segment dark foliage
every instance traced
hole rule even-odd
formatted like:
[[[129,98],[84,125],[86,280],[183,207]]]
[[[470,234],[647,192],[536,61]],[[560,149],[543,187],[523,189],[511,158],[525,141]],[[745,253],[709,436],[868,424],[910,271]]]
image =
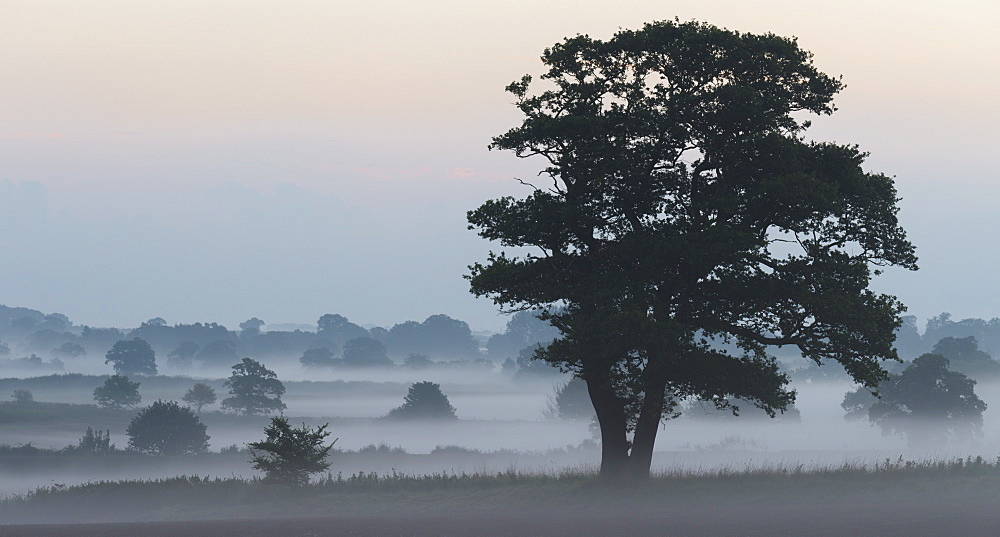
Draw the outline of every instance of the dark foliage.
[[[342,361],[334,357],[334,353],[326,346],[321,348],[315,348],[306,350],[299,360],[302,365],[306,367],[331,367],[342,364]]]
[[[263,414],[284,410],[287,406],[281,401],[281,397],[285,392],[285,387],[277,378],[275,373],[256,361],[249,358],[243,358],[241,362],[232,366],[233,372],[224,385],[229,388],[230,397],[223,400],[221,404],[222,408],[249,415]]]
[[[116,409],[133,407],[141,402],[141,397],[138,390],[140,383],[131,381],[125,375],[112,375],[103,384],[94,390],[94,400],[103,407]]]
[[[589,420],[595,417],[593,406],[591,402],[586,383],[581,379],[575,378],[557,386],[550,402],[548,412],[553,418],[565,420],[579,420],[584,419]]]
[[[468,214],[469,225],[484,238],[527,253],[518,258],[492,252],[486,263],[471,265],[471,291],[509,310],[541,309],[541,318],[560,329],[561,337],[535,355],[586,380],[602,429],[602,474],[610,478],[647,478],[660,419],[674,415],[678,402],[692,397],[723,406],[733,397],[747,401],[771,415],[791,405],[795,395],[767,346],[796,346],[807,359],[839,361],[854,380],[871,387],[886,377],[880,361],[897,358],[893,345],[903,306],[894,297],[869,291],[870,277],[885,265],[916,269],[914,250],[897,222],[897,194],[891,178],[862,169],[866,155],[855,146],[805,142],[806,114],[832,114],[832,98],[844,85],[819,71],[794,39],[734,32],[699,22],[663,21],[619,32],[606,42],[581,35],[563,40],[542,53],[545,87],[536,91],[529,75],[507,86],[524,118],[520,125],[494,138],[491,147],[545,160],[546,185],[525,197],[490,200]]]
[[[66,447],[61,451],[71,454],[108,454],[117,451],[115,446],[110,440],[110,430],[98,430],[88,427],[84,435],[75,446],[71,445]]]
[[[464,322],[442,315],[432,315],[421,323],[410,321],[393,326],[384,336],[387,350],[395,356],[401,356],[407,353],[417,353],[440,359],[456,359],[476,357],[479,355],[479,347],[468,325]]]
[[[330,465],[326,458],[336,440],[327,445],[323,445],[330,433],[326,430],[328,423],[312,429],[304,424],[299,428],[292,428],[285,417],[271,417],[271,423],[265,429],[266,439],[248,444],[253,468],[264,472],[267,481],[297,486],[308,485],[310,474],[326,471]]]
[[[382,343],[369,337],[361,337],[345,342],[343,349],[343,365],[351,367],[374,367],[393,366],[392,360],[388,358],[386,350]]]
[[[966,440],[981,435],[982,415],[987,406],[975,393],[975,381],[960,373],[950,370],[948,358],[935,354],[924,354],[916,359],[900,375],[892,375],[878,386],[878,400],[861,388],[847,394],[842,405],[850,417],[862,414],[867,403],[867,418],[880,428],[884,434],[893,434],[907,437],[911,445],[918,447],[938,447],[952,440]]]
[[[206,427],[190,409],[172,401],[168,402],[157,401],[150,406],[142,409],[129,425],[126,433],[129,438],[129,447],[140,452],[158,454],[193,454],[207,451],[209,437],[206,433]]]
[[[455,408],[451,406],[446,395],[442,393],[439,384],[425,381],[412,384],[404,398],[404,402],[401,406],[391,410],[386,417],[387,419],[402,420],[456,420]]]
[[[206,384],[202,383],[196,383],[191,389],[186,392],[182,399],[185,402],[195,407],[196,414],[199,414],[203,406],[214,404],[217,399],[216,393],[214,389]]]
[[[185,341],[179,345],[172,351],[168,355],[168,365],[177,368],[188,368],[192,366],[195,357],[201,349],[200,345],[193,341]]]
[[[155,360],[155,353],[147,342],[139,338],[116,342],[106,356],[105,363],[112,363],[116,373],[120,375],[154,375],[158,372]]]

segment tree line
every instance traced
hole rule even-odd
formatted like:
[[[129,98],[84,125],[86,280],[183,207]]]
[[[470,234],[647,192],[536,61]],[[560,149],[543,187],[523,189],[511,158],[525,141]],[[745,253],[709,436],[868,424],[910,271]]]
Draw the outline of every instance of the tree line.
[[[338,314],[325,314],[318,319],[315,330],[265,330],[264,320],[252,318],[240,324],[239,330],[230,330],[216,323],[169,324],[161,318],[150,319],[134,329],[102,328],[75,325],[64,315],[43,313],[33,310],[0,306],[0,363],[27,369],[61,371],[66,363],[117,352],[140,339],[159,359],[154,362],[159,370],[165,367],[178,371],[200,368],[227,368],[244,356],[270,360],[296,360],[307,367],[370,367],[405,363],[415,368],[441,363],[488,366],[486,360],[497,361],[517,357],[519,352],[530,346],[551,341],[558,332],[529,312],[513,316],[504,332],[485,338],[475,336],[467,323],[444,315],[433,315],[421,322],[407,321],[389,328],[373,327],[367,329]],[[28,358],[8,359],[16,351],[33,353]]]

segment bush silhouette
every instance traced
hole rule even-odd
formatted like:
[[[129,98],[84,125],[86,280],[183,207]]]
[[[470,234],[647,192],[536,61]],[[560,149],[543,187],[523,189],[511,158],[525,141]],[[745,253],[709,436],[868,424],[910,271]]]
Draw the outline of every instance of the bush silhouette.
[[[440,391],[440,386],[436,383],[426,381],[412,384],[404,398],[404,402],[401,406],[391,410],[386,417],[387,419],[408,420],[456,420],[455,408],[451,406],[447,397]]]
[[[143,453],[168,454],[187,454],[207,452],[209,437],[206,433],[206,427],[190,408],[180,406],[177,402],[166,402],[158,401],[145,408],[132,420],[127,429],[129,447]]]
[[[103,407],[116,409],[123,408],[130,408],[141,403],[141,397],[138,391],[140,383],[130,381],[128,377],[121,375],[113,375],[107,379],[103,385],[95,389],[93,393],[95,401]]]
[[[303,424],[301,428],[292,428],[285,417],[272,417],[270,425],[265,428],[266,439],[248,444],[250,451],[253,468],[265,472],[267,481],[299,486],[307,484],[311,474],[325,471],[331,464],[325,460],[335,441],[324,447],[323,443],[330,433],[326,431],[327,424],[314,428],[310,428]]]

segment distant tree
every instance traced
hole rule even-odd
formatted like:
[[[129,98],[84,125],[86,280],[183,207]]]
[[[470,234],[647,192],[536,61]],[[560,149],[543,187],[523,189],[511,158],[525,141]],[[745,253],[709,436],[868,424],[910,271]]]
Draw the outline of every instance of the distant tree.
[[[895,331],[896,336],[895,345],[901,358],[908,360],[920,355],[926,350],[921,336],[918,329],[916,316],[901,316],[901,324]]]
[[[402,405],[391,410],[386,417],[387,419],[400,420],[456,420],[455,408],[451,406],[447,396],[442,393],[439,384],[425,381],[412,384],[409,389]]]
[[[214,404],[217,398],[215,390],[209,385],[202,383],[196,383],[193,387],[186,392],[182,400],[190,405],[195,407],[196,413],[200,415],[200,412],[203,406]]]
[[[151,319],[141,324],[148,326],[157,327],[167,326],[167,321],[159,316]]]
[[[368,337],[359,337],[346,342],[343,348],[343,362],[345,366],[360,367],[387,366],[393,365],[393,361],[388,358],[386,349],[380,342]]]
[[[970,376],[979,378],[992,377],[1000,375],[1000,363],[993,359],[990,355],[979,348],[977,339],[974,335],[960,338],[950,337],[941,338],[936,344],[931,352],[943,356],[949,360],[951,369]]]
[[[870,390],[860,387],[847,393],[842,401],[841,406],[845,411],[845,419],[850,421],[857,420],[867,420],[869,416],[869,408],[879,400]]]
[[[266,325],[261,319],[254,317],[240,324],[239,326],[244,337],[253,336],[260,334],[262,327]]]
[[[72,324],[70,320],[66,315],[58,313],[53,313],[45,316],[40,324],[37,328],[52,330],[58,332],[62,332],[70,328]]]
[[[425,369],[433,366],[436,363],[424,354],[411,353],[404,359],[404,366],[413,369]]]
[[[76,446],[69,445],[63,450],[70,453],[93,454],[102,454],[113,453],[116,449],[115,445],[110,442],[110,430],[94,430],[89,426],[85,433]]]
[[[323,445],[330,433],[326,431],[328,423],[313,429],[303,424],[301,428],[292,428],[285,417],[272,417],[270,425],[265,428],[266,439],[248,444],[253,468],[264,472],[267,481],[297,486],[308,484],[310,474],[326,471],[330,465],[326,458],[337,439],[327,445]]]
[[[124,334],[121,330],[114,328],[94,328],[84,325],[81,335],[82,344],[88,348],[95,349],[100,349],[109,348],[116,342],[122,339]]]
[[[277,378],[275,373],[256,361],[249,358],[243,358],[241,362],[232,366],[233,373],[224,383],[229,389],[230,397],[223,400],[221,404],[222,408],[247,415],[264,414],[285,409],[286,405],[281,400],[281,396],[286,392],[284,386]]]
[[[499,360],[516,357],[523,348],[540,344],[547,345],[559,337],[559,331],[547,322],[538,318],[538,311],[528,310],[514,313],[507,322],[505,332],[491,336],[486,345],[489,358]]]
[[[185,341],[168,354],[168,365],[175,368],[188,368],[192,366],[195,357],[201,348],[200,345],[193,341]]]
[[[939,340],[934,346],[932,353],[943,356],[951,361],[976,362],[983,362],[992,360],[992,357],[987,353],[979,349],[977,339],[973,336],[969,336],[962,338],[946,337]]]
[[[391,338],[390,331],[380,326],[376,326],[368,329],[369,335],[372,338],[386,345]]]
[[[960,373],[949,370],[949,360],[941,355],[928,353],[919,357],[899,375],[892,375],[877,386],[879,398],[868,399],[860,393],[866,388],[861,388],[847,394],[842,405],[849,415],[861,413],[866,400],[872,402],[867,410],[868,419],[882,430],[883,434],[905,436],[911,445],[917,447],[932,447],[944,445],[950,439],[962,440],[981,435],[982,415],[987,406],[973,391],[977,382]]]
[[[75,358],[86,354],[86,349],[82,346],[76,343],[70,342],[65,342],[60,347],[53,349],[52,353],[72,358]]]
[[[157,401],[150,406],[142,409],[129,425],[126,433],[129,438],[129,447],[144,453],[167,454],[193,454],[207,451],[209,437],[206,433],[206,427],[190,409],[172,401],[168,402]]]
[[[0,356],[5,356],[10,354],[11,350],[8,344],[4,342],[0,342]]]
[[[526,347],[519,352],[515,361],[517,368],[515,375],[518,378],[527,378],[550,377],[557,376],[561,374],[558,368],[551,364],[544,361],[534,359],[534,355],[538,349],[542,348],[541,344],[538,344]]]
[[[325,314],[318,319],[317,325],[318,335],[335,342],[338,346],[343,347],[347,341],[362,337],[369,337],[370,335],[367,330],[360,326],[350,322],[346,317],[336,314]]]
[[[337,365],[342,362],[334,357],[334,353],[328,348],[325,347],[321,348],[313,348],[305,351],[299,360],[301,364],[306,367],[329,367]]]
[[[227,365],[239,360],[239,356],[236,350],[236,346],[233,341],[225,340],[218,340],[211,342],[204,346],[198,354],[197,359],[202,362],[202,366],[213,367],[219,367]]]
[[[554,394],[549,402],[547,414],[554,419],[570,420],[591,419],[595,417],[594,409],[590,399],[586,384],[582,379],[574,378],[567,382],[556,386]]]
[[[116,373],[120,375],[156,375],[157,371],[155,360],[155,353],[147,342],[139,338],[117,341],[107,354],[105,363],[112,363]]]
[[[421,323],[410,321],[395,325],[387,334],[387,347],[395,356],[410,352],[424,354],[437,358],[475,358],[479,356],[479,346],[467,323],[440,314],[431,316]]]
[[[15,403],[23,404],[30,403],[34,402],[33,394],[30,390],[26,389],[16,389],[13,391],[12,398]]]
[[[141,397],[138,390],[140,383],[130,381],[127,376],[119,375],[114,375],[107,378],[103,385],[94,390],[94,398],[102,407],[116,409],[133,407],[141,402]]]
[[[39,320],[31,316],[24,316],[12,320],[10,324],[12,328],[20,332],[26,332],[32,330],[39,324]]]

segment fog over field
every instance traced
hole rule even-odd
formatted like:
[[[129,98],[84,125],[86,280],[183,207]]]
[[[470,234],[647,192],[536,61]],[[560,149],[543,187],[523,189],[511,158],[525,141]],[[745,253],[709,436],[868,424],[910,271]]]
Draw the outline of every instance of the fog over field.
[[[610,535],[725,534],[774,535],[976,533],[1000,500],[1000,308],[996,126],[1000,121],[1000,3],[975,0],[947,3],[868,1],[625,0],[616,3],[510,0],[506,3],[261,1],[0,0],[0,138],[0,536],[21,522],[46,535],[73,534],[80,523],[288,518],[298,534],[313,535],[316,521],[345,522],[347,534],[415,534],[505,533]],[[251,534],[236,523],[226,527],[88,527],[94,534]]]

